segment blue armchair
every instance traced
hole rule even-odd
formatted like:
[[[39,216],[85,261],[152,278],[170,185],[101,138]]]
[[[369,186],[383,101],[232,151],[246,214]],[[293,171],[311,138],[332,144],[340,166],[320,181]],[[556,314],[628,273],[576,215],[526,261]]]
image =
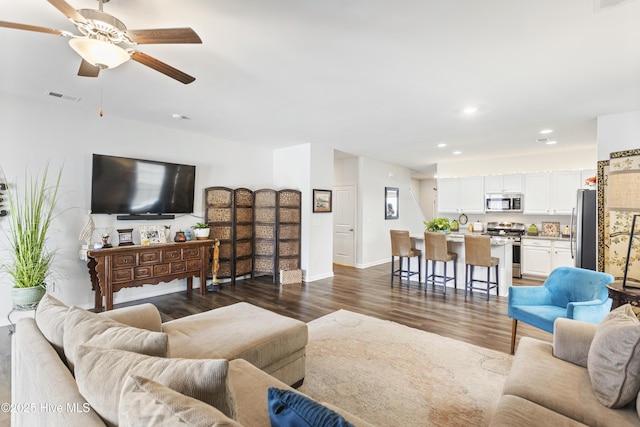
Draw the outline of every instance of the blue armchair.
[[[515,286],[510,288],[508,300],[508,316],[512,318],[511,354],[514,353],[517,324],[518,320],[553,334],[553,327],[555,319],[561,317],[593,323],[600,323],[606,316],[610,312],[612,301],[608,296],[606,285],[614,281],[614,277],[607,273],[572,267],[559,267],[553,270],[542,286]]]

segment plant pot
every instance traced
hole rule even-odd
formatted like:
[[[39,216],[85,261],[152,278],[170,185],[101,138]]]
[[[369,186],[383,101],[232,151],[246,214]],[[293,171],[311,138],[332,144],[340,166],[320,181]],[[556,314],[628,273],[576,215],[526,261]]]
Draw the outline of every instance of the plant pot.
[[[35,309],[46,292],[46,288],[43,286],[34,286],[36,287],[20,288],[12,288],[11,296],[14,308],[20,310],[26,310]]]
[[[198,229],[193,229],[194,235],[195,235],[197,240],[205,240],[209,238],[210,230],[210,228],[203,229],[201,228],[196,228]]]

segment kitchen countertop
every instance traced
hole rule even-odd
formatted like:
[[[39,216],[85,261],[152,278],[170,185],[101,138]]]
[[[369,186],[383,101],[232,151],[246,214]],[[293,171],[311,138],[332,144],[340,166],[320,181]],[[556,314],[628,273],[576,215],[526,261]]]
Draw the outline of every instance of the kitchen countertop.
[[[530,236],[526,234],[524,234],[521,238],[523,239],[528,238],[526,239],[545,240],[564,240],[569,241],[569,237],[565,237],[559,236],[556,237],[552,236],[545,236],[541,235],[535,236]]]

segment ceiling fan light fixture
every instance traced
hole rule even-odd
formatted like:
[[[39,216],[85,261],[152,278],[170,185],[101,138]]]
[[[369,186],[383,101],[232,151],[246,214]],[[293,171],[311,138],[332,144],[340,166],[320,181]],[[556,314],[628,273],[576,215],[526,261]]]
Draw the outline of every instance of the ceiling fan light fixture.
[[[70,46],[87,62],[102,69],[109,68],[115,68],[130,59],[130,54],[124,49],[108,41],[92,38],[84,37],[82,38],[74,38],[69,41]]]

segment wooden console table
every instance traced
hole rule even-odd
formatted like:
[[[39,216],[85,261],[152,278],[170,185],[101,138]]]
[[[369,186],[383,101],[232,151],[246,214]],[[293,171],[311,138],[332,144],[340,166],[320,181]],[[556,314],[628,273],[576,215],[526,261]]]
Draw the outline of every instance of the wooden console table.
[[[622,305],[629,303],[635,306],[640,306],[640,289],[633,288],[629,288],[623,289],[621,282],[614,282],[608,285],[607,285],[609,297],[612,299],[612,310]]]
[[[214,244],[214,240],[195,240],[190,242],[158,244],[147,246],[134,245],[92,250],[88,252],[89,261],[88,266],[92,284],[92,288],[95,293],[95,312],[102,311],[104,297],[104,310],[113,310],[113,293],[125,288],[141,286],[145,284],[156,284],[183,278],[187,278],[187,291],[192,291],[192,281],[193,275],[199,277],[201,294],[206,294],[206,280],[210,257],[210,251]]]

